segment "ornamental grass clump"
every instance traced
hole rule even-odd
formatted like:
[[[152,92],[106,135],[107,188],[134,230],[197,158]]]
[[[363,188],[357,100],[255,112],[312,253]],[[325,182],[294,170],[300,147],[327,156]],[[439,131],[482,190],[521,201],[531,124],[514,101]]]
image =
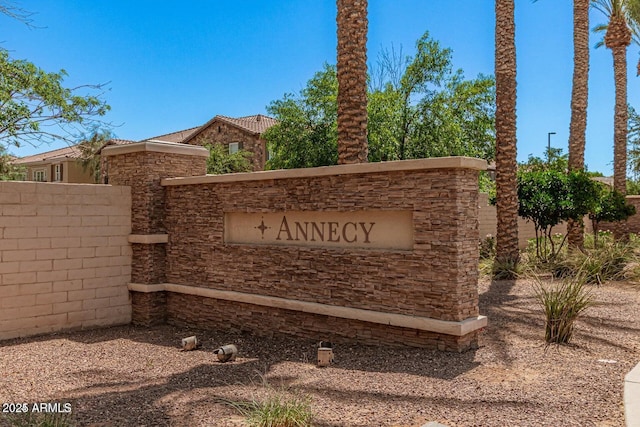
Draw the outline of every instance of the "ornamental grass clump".
[[[304,427],[311,426],[312,414],[310,407],[309,400],[298,396],[291,397],[287,397],[281,394],[276,394],[261,402],[252,402],[247,415],[248,425],[256,427]]]
[[[268,395],[267,397],[263,399],[254,399],[250,401],[233,401],[221,398],[221,402],[234,408],[246,418],[247,425],[253,427],[307,427],[312,426],[313,413],[311,409],[309,397],[288,393],[283,390],[275,390],[266,384]]]
[[[47,413],[25,412],[26,413],[14,414],[5,414],[5,420],[8,424],[7,425],[13,427],[71,427],[75,426],[69,414],[65,413]],[[2,418],[0,418],[0,425],[6,425],[2,424]]]
[[[519,265],[517,260],[500,260],[496,258],[493,262],[492,267],[492,278],[495,280],[515,280],[519,277],[520,273]]]
[[[585,275],[581,273],[573,277],[565,279],[561,283],[549,286],[544,286],[539,280],[536,289],[536,295],[543,308],[545,315],[545,341],[549,344],[553,343],[562,344],[569,343],[573,334],[575,321],[585,310],[593,304],[592,292],[586,288]]]
[[[635,238],[628,242],[617,242],[612,240],[601,242],[598,247],[592,248],[585,247],[584,251],[576,250],[570,251],[565,255],[557,260],[553,268],[554,277],[567,277],[576,275],[578,272],[583,275],[586,283],[600,285],[608,281],[614,281],[628,279],[635,279],[633,272],[626,266],[637,263],[639,257],[638,252],[638,244]]]

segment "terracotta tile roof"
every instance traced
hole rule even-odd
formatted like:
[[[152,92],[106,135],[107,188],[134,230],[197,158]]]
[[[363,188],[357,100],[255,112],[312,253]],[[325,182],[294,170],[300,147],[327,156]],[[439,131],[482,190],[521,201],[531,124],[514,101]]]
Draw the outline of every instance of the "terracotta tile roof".
[[[194,137],[200,132],[216,122],[224,122],[250,133],[258,135],[261,134],[278,122],[276,119],[259,114],[236,118],[219,115],[216,116],[204,125],[161,135],[138,141],[139,142],[158,141],[164,142],[185,143]],[[75,159],[80,157],[80,152],[77,146],[71,146],[18,159],[14,163],[19,164],[23,164],[68,158]],[[123,139],[110,139],[98,152],[107,145],[123,145],[137,142]]]
[[[68,159],[76,159],[80,157],[81,153],[77,145],[66,147],[37,154],[16,159],[13,163],[16,164],[25,164]],[[120,139],[111,139],[104,145],[122,145],[134,143],[135,141]]]
[[[197,129],[187,138],[180,142],[185,142],[185,143],[194,138],[202,131],[217,122],[223,122],[229,124],[247,132],[257,135],[259,135],[263,133],[272,126],[279,122],[276,119],[259,114],[257,115],[248,116],[237,118],[233,118],[221,115],[217,115],[206,123]]]
[[[121,139],[113,138],[115,139],[110,139],[108,142],[108,144],[113,145],[125,145],[129,144],[136,143],[136,141],[130,140]]]
[[[157,136],[142,140],[140,142],[150,141],[173,142],[177,143],[181,143],[187,140],[190,136],[201,128],[200,126],[195,127],[175,132]]]
[[[224,121],[255,134],[261,134],[263,133],[272,126],[278,123],[276,119],[259,114],[255,115],[237,118],[233,118],[225,116],[216,116],[219,120]]]
[[[96,154],[101,154],[102,151],[105,147],[113,145],[124,145],[136,143],[136,141],[131,140],[127,140],[114,138],[109,140],[99,148],[96,152]]]
[[[52,160],[58,160],[66,158],[75,159],[80,156],[80,150],[75,146],[66,147],[46,152],[24,157],[18,159],[14,161],[14,164],[24,164],[40,162]]]

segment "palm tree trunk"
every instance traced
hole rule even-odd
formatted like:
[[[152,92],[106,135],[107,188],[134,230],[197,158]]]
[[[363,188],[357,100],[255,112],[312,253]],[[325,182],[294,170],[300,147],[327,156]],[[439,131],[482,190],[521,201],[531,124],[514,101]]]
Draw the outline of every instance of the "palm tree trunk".
[[[589,12],[590,0],[573,0],[573,28],[574,64],[571,106],[571,118],[569,140],[569,161],[568,165],[570,170],[584,170],[585,137],[587,121],[588,83],[589,61]],[[567,233],[570,246],[580,248],[584,247],[584,226],[582,222],[569,221]]]
[[[516,145],[516,65],[514,0],[496,0],[495,7],[496,20],[495,35],[496,114],[496,164],[497,218],[496,257],[499,262],[516,264],[519,258],[518,243],[518,215]]]
[[[614,67],[615,91],[614,139],[614,189],[618,191],[622,194],[626,194],[626,177],[627,155],[627,122],[628,118],[627,101],[627,67],[626,46],[617,46],[612,48]],[[626,221],[620,221],[614,228],[614,233],[616,238],[625,240],[628,237]]]
[[[337,0],[337,36],[338,40],[337,53],[338,104],[337,119],[338,145],[338,164],[344,164],[366,162],[368,154],[367,133],[367,77],[366,48],[368,24],[367,11],[367,0]]]
[[[614,64],[615,92],[614,138],[614,189],[626,195],[626,160],[627,152],[626,148],[627,138],[627,75],[626,46],[621,46],[612,48]]]

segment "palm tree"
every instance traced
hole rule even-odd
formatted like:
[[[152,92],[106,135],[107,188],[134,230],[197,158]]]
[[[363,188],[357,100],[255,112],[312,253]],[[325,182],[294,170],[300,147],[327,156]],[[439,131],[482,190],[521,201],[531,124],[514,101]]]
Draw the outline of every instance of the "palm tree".
[[[337,100],[338,164],[345,164],[366,162],[368,154],[367,135],[367,78],[366,47],[368,23],[367,12],[367,0],[337,0],[337,64],[338,94]]]
[[[627,123],[628,119],[627,102],[627,47],[631,44],[632,33],[629,26],[630,19],[627,8],[629,0],[592,0],[592,6],[604,14],[608,20],[607,24],[597,26],[594,31],[598,32],[605,31],[604,41],[597,43],[596,48],[604,45],[612,51],[613,57],[615,92],[614,137],[614,189],[626,195],[627,139]],[[623,224],[619,224],[614,230],[616,237],[620,238],[626,235]]]
[[[573,26],[574,62],[571,105],[571,117],[569,139],[569,157],[568,166],[570,170],[584,170],[585,139],[587,119],[588,84],[589,62],[589,10],[590,0],[573,0]],[[570,221],[568,225],[568,237],[569,245],[581,248],[584,244],[584,228],[582,223]]]
[[[496,257],[499,264],[515,266],[519,259],[518,240],[518,206],[516,173],[517,169],[516,156],[516,65],[514,0],[496,0],[495,5],[496,22],[495,31],[495,65],[496,87],[496,198],[497,218]]]

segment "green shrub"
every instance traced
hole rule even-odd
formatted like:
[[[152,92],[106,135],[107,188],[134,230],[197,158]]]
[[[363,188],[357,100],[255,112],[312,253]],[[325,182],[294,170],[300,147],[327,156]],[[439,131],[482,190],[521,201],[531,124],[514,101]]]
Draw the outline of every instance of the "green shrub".
[[[542,306],[545,314],[545,340],[548,344],[555,343],[561,344],[570,342],[573,334],[575,321],[593,302],[591,293],[585,286],[585,275],[579,274],[576,276],[568,278],[556,285],[544,286],[539,280],[536,287],[536,295],[538,300]]]
[[[616,222],[625,220],[636,213],[635,206],[629,204],[623,194],[615,190],[609,188],[603,184],[600,184],[596,192],[597,197],[596,202],[591,207],[589,211],[589,217],[592,222],[592,227],[594,231],[594,247],[597,246],[599,234],[600,223],[604,221],[612,222]]]
[[[212,144],[205,144],[204,147],[208,149],[210,153],[209,157],[207,159],[207,174],[222,174],[244,172],[250,172],[252,169],[251,161],[252,153],[244,150],[240,150],[234,153],[229,153],[228,148],[221,144]]]
[[[546,170],[539,170],[529,167],[523,167],[518,172],[518,188],[519,216],[529,221],[533,222],[536,236],[536,257],[543,262],[551,261],[558,256],[563,246],[566,236],[557,242],[552,231],[553,227],[564,221],[571,219],[581,221],[584,215],[589,212],[596,200],[595,194],[598,183],[592,180],[585,172],[579,171],[566,172],[552,169]]]

